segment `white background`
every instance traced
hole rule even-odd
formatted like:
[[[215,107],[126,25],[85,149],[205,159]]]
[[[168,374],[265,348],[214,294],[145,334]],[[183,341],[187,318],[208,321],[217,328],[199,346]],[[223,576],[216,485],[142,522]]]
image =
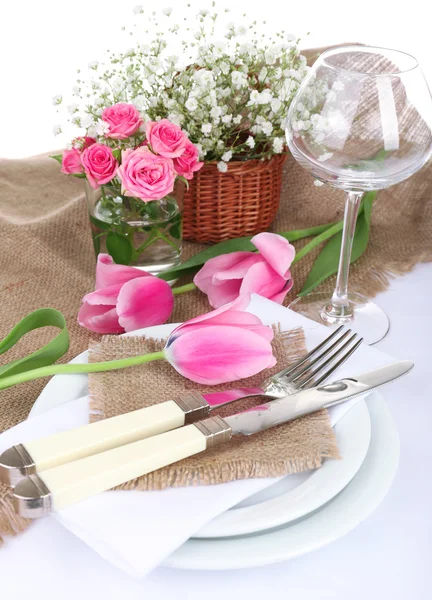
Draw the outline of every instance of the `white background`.
[[[63,600],[104,598],[112,600],[124,597],[132,600],[145,598],[207,600],[226,598],[318,600],[354,600],[368,598],[372,600],[425,600],[432,597],[430,574],[432,536],[430,468],[432,453],[430,387],[431,294],[432,266],[420,265],[412,274],[394,281],[390,290],[376,298],[392,319],[392,330],[379,347],[397,357],[416,360],[416,376],[399,382],[397,394],[389,398],[401,435],[401,463],[394,485],[380,507],[357,529],[328,547],[295,561],[253,570],[215,573],[170,571],[160,568],[143,581],[137,582],[111,567],[70,534],[68,559],[51,543],[49,527],[60,528],[59,524],[50,519],[44,547],[34,547],[34,559],[28,565],[20,562],[22,543],[31,543],[31,532],[10,542],[9,548],[0,552],[0,576],[2,595],[9,600],[20,600],[28,597]],[[50,150],[62,144],[51,135],[52,125],[57,122],[51,103],[54,94],[67,92],[74,83],[76,69],[101,56],[107,46],[120,47],[119,27],[131,21],[135,0],[74,0],[70,2],[39,0],[2,0],[0,8],[0,126],[0,157],[22,157]],[[358,41],[405,50],[418,57],[428,78],[432,82],[432,62],[430,56],[431,25],[425,0],[396,1],[364,0],[357,2],[334,0],[306,1],[249,0],[228,3],[240,13],[246,9],[251,17],[271,22],[304,38],[304,47]],[[195,5],[205,9],[211,2],[203,0]]]
[[[133,7],[141,3],[145,8],[182,7],[189,3],[184,0],[71,0],[1,0],[0,5],[0,157],[24,157],[61,147],[67,140],[52,136],[53,125],[59,122],[51,101],[53,95],[60,94],[67,95],[76,81],[76,68],[86,69],[89,61],[100,59],[106,49],[127,49],[132,45],[120,28],[134,22]],[[302,38],[302,48],[356,41],[403,50],[413,54],[419,60],[428,79],[432,82],[432,66],[430,45],[431,27],[426,0],[304,0],[221,0],[217,6],[232,8],[229,20],[240,23],[245,11],[252,20],[265,21],[276,30],[284,29]],[[211,7],[211,0],[190,0],[190,4],[198,9]]]

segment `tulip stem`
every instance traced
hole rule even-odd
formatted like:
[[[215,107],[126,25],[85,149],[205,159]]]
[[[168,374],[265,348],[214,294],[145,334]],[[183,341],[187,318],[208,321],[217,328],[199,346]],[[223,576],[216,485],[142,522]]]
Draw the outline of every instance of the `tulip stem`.
[[[5,389],[17,384],[53,375],[62,374],[72,374],[108,371],[130,367],[165,358],[164,350],[157,352],[115,360],[84,364],[62,364],[47,366],[27,371],[6,377],[0,379],[0,390]]]
[[[191,283],[171,289],[174,295],[177,295],[197,289],[197,287],[194,283]]]

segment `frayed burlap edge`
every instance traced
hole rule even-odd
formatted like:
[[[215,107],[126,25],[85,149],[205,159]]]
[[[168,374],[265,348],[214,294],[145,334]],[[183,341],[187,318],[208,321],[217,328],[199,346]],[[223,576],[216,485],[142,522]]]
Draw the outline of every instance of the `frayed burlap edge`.
[[[3,545],[4,541],[2,536],[7,535],[15,535],[22,532],[30,523],[31,521],[23,518],[17,515],[14,509],[12,499],[12,490],[4,484],[0,483],[0,547]]]
[[[208,464],[204,467],[191,469],[190,467],[177,465],[175,470],[165,471],[159,470],[116,487],[115,490],[131,490],[142,491],[161,490],[171,487],[179,487],[203,485],[215,485],[232,481],[253,478],[280,477],[322,467],[323,459],[341,459],[335,436],[325,440],[319,454],[294,461],[287,458],[262,465],[257,461],[253,465],[248,461],[239,461],[230,459],[220,464],[215,468]],[[313,414],[313,419],[316,425],[324,425],[331,427],[327,410],[323,410]]]

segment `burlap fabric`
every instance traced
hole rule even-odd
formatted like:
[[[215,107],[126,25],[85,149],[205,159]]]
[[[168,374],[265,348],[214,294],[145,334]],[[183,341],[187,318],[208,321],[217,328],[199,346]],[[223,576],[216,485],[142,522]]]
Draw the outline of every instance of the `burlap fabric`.
[[[238,435],[227,446],[189,458],[120,486],[123,489],[159,489],[199,484],[215,484],[244,478],[280,476],[319,467],[324,458],[336,458],[338,454],[335,438],[326,411],[321,411],[298,420],[247,438]],[[200,388],[177,373],[163,360],[117,372],[97,373],[89,375],[90,405],[94,420],[111,417],[177,397],[188,390]],[[164,341],[133,337],[121,338],[114,336],[105,336],[100,343],[91,347],[90,362],[97,362],[154,352],[163,349]],[[274,368],[236,383],[238,387],[258,387],[264,378],[274,374],[300,358],[306,351],[303,329],[297,329],[277,334],[273,342],[273,350],[278,362]],[[263,401],[258,398],[235,402],[235,410],[242,410]],[[233,412],[233,406],[228,406],[212,413],[227,416]],[[227,386],[206,386],[205,392],[224,390]]]

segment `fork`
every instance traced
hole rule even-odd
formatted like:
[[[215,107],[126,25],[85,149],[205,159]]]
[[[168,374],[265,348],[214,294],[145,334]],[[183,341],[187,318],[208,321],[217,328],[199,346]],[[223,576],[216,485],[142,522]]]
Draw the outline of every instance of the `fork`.
[[[9,448],[0,457],[0,480],[13,487],[25,476],[120,446],[127,444],[171,430],[207,417],[211,411],[238,400],[258,396],[273,399],[288,396],[300,390],[318,385],[328,378],[332,373],[356,351],[363,340],[349,329],[342,332],[342,325],[302,358],[289,367],[264,380],[261,387],[249,388],[237,388],[220,392],[204,394],[194,390],[187,393],[178,398],[108,419]]]

